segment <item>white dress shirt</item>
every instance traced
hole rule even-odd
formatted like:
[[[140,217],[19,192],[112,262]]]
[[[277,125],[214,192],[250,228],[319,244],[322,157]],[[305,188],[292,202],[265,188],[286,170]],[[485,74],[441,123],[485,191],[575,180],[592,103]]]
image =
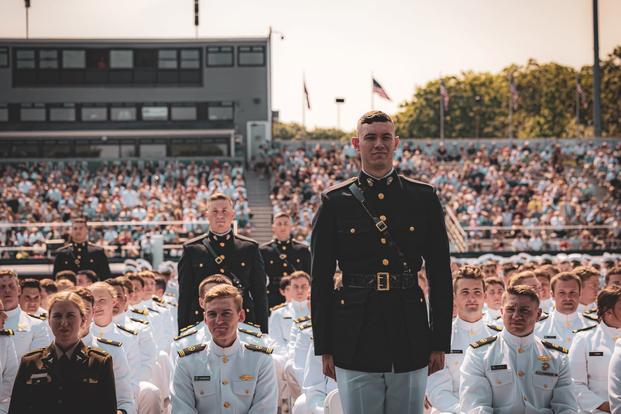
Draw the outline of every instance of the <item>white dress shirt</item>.
[[[269,335],[275,342],[275,352],[281,355],[287,354],[289,349],[288,347],[291,336],[291,327],[292,329],[294,319],[308,315],[310,312],[306,301],[301,302],[293,301],[284,306],[272,312],[269,319]]]
[[[13,340],[14,334],[5,329],[0,335],[0,414],[6,414],[8,411],[13,387],[18,367],[19,366]]]
[[[621,340],[617,340],[615,346],[608,370],[608,392],[611,409],[611,414],[621,414]]]
[[[21,360],[22,356],[31,351],[49,346],[52,340],[52,336],[48,328],[47,322],[31,317],[18,306],[14,309],[5,311],[7,315],[7,319],[3,328],[13,330],[14,334],[13,339],[18,360]]]
[[[567,348],[571,347],[573,339],[575,335],[574,331],[597,324],[598,323],[587,318],[576,312],[569,314],[560,313],[558,310],[554,310],[547,318],[537,323],[535,329],[535,333],[539,338]]]

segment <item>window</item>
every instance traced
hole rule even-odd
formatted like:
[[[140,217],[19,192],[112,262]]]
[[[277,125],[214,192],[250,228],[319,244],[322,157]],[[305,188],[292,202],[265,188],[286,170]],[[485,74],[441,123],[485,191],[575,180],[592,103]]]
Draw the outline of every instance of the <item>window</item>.
[[[62,107],[51,107],[49,110],[49,117],[50,121],[57,121],[72,122],[76,120],[75,108],[70,103]]]
[[[233,47],[229,46],[213,46],[211,47],[207,47],[207,60],[206,65],[209,67],[220,67],[233,66]]]
[[[85,50],[63,50],[62,53],[63,64],[63,68],[68,69],[84,69],[86,65],[85,62]]]
[[[186,50],[180,50],[180,67],[183,69],[200,69],[200,53],[198,49],[188,49]]]
[[[9,66],[8,48],[4,47],[0,47],[0,68],[5,68]]]
[[[136,107],[112,107],[110,110],[110,117],[112,121],[136,121]]]
[[[109,54],[107,50],[103,49],[91,49],[87,50],[86,57],[86,65],[88,69],[103,70],[107,70],[109,65],[108,62]]]
[[[238,62],[239,66],[265,66],[265,46],[238,46]]]
[[[35,50],[17,50],[16,55],[16,65],[17,69],[35,69]]]
[[[58,50],[39,50],[39,69],[58,69],[59,65],[58,58]]]
[[[20,113],[20,121],[32,121],[37,122],[46,120],[46,113],[45,108],[39,107],[22,107]]]
[[[108,118],[107,111],[107,107],[83,107],[81,110],[81,117],[82,121],[86,122],[101,121],[106,121]]]
[[[171,119],[176,121],[193,120],[197,120],[197,108],[194,106],[173,106],[171,109]]]
[[[168,120],[168,108],[165,106],[142,106],[142,120]]]
[[[8,122],[9,118],[8,113],[8,108],[5,106],[0,106],[0,122]]]
[[[158,57],[158,68],[163,69],[177,69],[177,50],[159,50]]]
[[[135,68],[157,68],[158,64],[158,54],[156,49],[138,49],[134,51],[135,61]]]
[[[231,106],[210,106],[208,109],[208,120],[212,121],[229,120],[234,120],[233,107]]]
[[[110,50],[110,68],[115,69],[129,69],[133,67],[133,50]]]

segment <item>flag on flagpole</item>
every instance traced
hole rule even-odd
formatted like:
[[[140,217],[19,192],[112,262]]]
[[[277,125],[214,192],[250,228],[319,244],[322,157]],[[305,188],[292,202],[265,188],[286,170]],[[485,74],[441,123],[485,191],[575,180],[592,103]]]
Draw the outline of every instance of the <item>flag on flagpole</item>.
[[[383,87],[380,84],[375,78],[372,78],[372,92],[389,101],[391,101],[391,99],[387,94]]]
[[[310,110],[311,110],[311,106],[309,96],[309,94],[305,79],[303,81],[303,91],[307,109]]]
[[[518,105],[519,95],[517,88],[517,86],[514,81],[512,76],[511,78],[510,76],[510,86],[511,104],[514,111],[518,109]]]
[[[580,100],[581,105],[585,110],[588,106],[588,103],[585,91],[584,91],[579,82],[577,78],[576,80],[576,93],[577,93]]]
[[[443,80],[441,80],[440,85],[440,94],[443,106],[444,111],[448,111],[449,101],[449,96]]]

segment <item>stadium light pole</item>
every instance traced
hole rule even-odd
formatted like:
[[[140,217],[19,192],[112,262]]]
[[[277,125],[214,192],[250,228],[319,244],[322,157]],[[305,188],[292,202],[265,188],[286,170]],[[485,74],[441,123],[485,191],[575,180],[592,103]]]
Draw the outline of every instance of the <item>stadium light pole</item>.
[[[270,130],[270,142],[273,135],[272,103],[272,38],[274,34],[280,35],[279,36],[280,41],[285,40],[285,35],[281,32],[273,29],[271,25],[269,26],[268,35],[266,57],[268,71],[267,77],[268,87],[267,85],[268,94],[267,103],[268,111],[267,117],[268,123]]]
[[[336,97],[335,100],[335,102],[337,110],[337,129],[341,129],[340,115],[341,107],[345,102],[345,98],[343,97]]]
[[[593,74],[593,112],[594,134],[594,138],[601,138],[602,131],[601,118],[601,79],[599,53],[599,38],[598,15],[598,0],[592,0],[593,8],[593,33],[594,51]]]
[[[198,38],[199,24],[199,0],[194,0],[194,18],[195,34],[195,38]]]
[[[26,39],[29,39],[29,10],[31,6],[31,1],[29,0],[23,0],[25,1],[25,5],[26,23]]]

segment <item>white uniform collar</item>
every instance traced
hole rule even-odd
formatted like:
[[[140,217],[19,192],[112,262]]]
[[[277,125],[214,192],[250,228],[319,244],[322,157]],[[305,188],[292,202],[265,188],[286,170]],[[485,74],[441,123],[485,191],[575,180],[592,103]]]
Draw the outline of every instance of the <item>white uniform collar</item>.
[[[292,300],[289,305],[290,305],[291,309],[297,317],[301,316],[305,316],[309,314],[310,312],[306,301],[296,301]]]
[[[90,331],[89,331],[86,336],[82,337],[81,339],[83,343],[87,346],[91,346],[93,342],[93,336]]]
[[[560,313],[556,308],[553,313],[553,316],[558,320],[565,322],[569,322],[571,323],[575,321],[578,317],[578,313],[574,312],[570,314],[566,314]]]
[[[22,311],[18,304],[18,306],[15,309],[11,310],[5,310],[8,320],[9,319],[16,317],[20,316],[19,315]]]
[[[103,327],[99,326],[94,322],[92,322],[90,330],[90,332],[93,336],[98,337],[104,337],[104,335],[112,331],[113,331],[115,326],[113,322],[109,323],[107,326]]]
[[[615,328],[607,325],[605,322],[601,321],[599,324],[600,327],[607,337],[608,336],[614,338],[616,338],[615,341],[620,338],[621,338],[621,328]]]
[[[483,318],[480,319],[474,322],[468,322],[462,319],[458,316],[456,318],[456,327],[460,330],[466,331],[468,332],[475,333],[482,329],[484,326],[484,322]]]
[[[496,319],[497,317],[501,316],[500,311],[499,309],[492,309],[488,307],[486,311],[487,315],[492,319]]]
[[[126,316],[126,312],[121,312],[123,313],[120,313],[115,316],[113,316],[113,323],[122,324],[126,323],[125,322]]]
[[[519,337],[511,334],[507,329],[505,329],[499,333],[509,346],[510,348],[515,349],[524,348],[533,344],[535,340],[534,332],[528,335],[523,337]]]
[[[362,168],[362,172],[368,176],[376,180],[380,181],[389,176],[394,172],[394,168],[391,168],[389,172],[383,176],[381,177],[377,177],[369,173]]]
[[[235,354],[241,350],[241,344],[238,336],[235,340],[231,346],[225,348],[221,347],[215,343],[212,338],[209,342],[209,351],[212,352],[219,357],[231,356],[231,355]]]

